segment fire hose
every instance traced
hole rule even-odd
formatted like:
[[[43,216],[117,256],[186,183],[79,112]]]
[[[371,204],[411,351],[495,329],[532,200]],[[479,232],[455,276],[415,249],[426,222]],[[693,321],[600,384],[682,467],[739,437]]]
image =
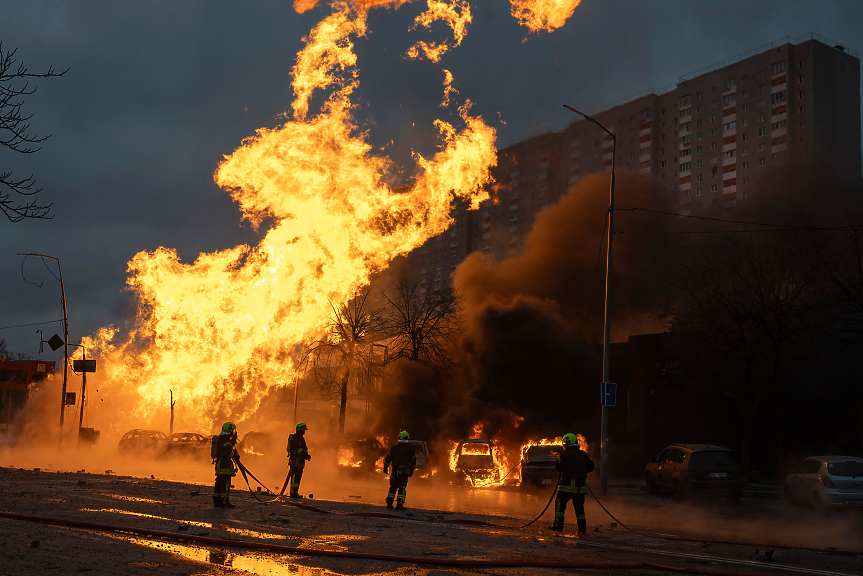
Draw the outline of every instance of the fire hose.
[[[764,574],[750,574],[684,567],[680,567],[642,562],[554,562],[530,560],[443,559],[439,559],[382,554],[312,549],[241,540],[224,539],[142,528],[138,528],[6,512],[0,512],[0,517],[14,520],[36,522],[106,532],[117,532],[220,546],[278,552],[302,556],[332,557],[395,562],[410,564],[445,566],[463,566],[487,568],[510,568],[514,567],[529,568],[588,569],[622,570],[649,569],[667,572],[682,573],[710,576],[768,576]]]
[[[754,543],[738,541],[653,534],[642,532],[628,526],[614,516],[597,497],[585,482],[588,491],[597,503],[608,516],[626,530],[640,536],[653,539],[684,542],[695,542],[741,546],[754,546],[822,553],[833,555],[852,556],[863,556],[863,550],[811,547],[795,545]],[[477,520],[463,519],[454,519],[446,520],[440,519],[428,520],[433,522],[482,526],[520,530],[529,527],[540,519],[546,512],[557,494],[557,485],[542,512],[535,518],[526,524],[519,526],[506,525]],[[326,514],[342,516],[386,518],[423,521],[425,520],[386,513],[359,512],[343,513],[329,511],[314,506],[290,502],[284,502],[289,505],[309,511]],[[266,501],[259,498],[252,489],[246,477],[246,473],[270,493],[272,492],[244,466],[238,463],[250,492],[258,501],[266,503],[273,502],[280,499],[284,492],[288,477],[280,493],[275,499]],[[561,477],[559,474],[558,485]]]

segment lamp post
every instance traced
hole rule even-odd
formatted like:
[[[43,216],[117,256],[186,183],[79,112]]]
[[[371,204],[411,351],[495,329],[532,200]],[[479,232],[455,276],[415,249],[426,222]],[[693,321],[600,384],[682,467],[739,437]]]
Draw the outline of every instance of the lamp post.
[[[603,382],[610,382],[610,333],[609,310],[610,275],[612,263],[613,229],[614,195],[616,148],[616,136],[595,119],[569,106],[563,105],[569,110],[581,116],[586,120],[596,125],[612,138],[613,145],[612,166],[608,213],[607,262],[605,294],[604,333],[603,350]],[[601,419],[600,481],[600,491],[602,495],[606,495],[608,486],[608,444],[609,440],[608,427],[608,407],[603,401]]]
[[[65,289],[62,277],[62,270],[60,264],[59,258],[42,254],[34,253],[18,253],[18,255],[29,256],[35,256],[53,259],[58,263],[59,281],[61,285],[61,298],[63,310],[63,318],[64,336],[63,340],[64,354],[64,362],[63,381],[61,399],[59,445],[62,445],[62,439],[66,402],[67,379],[68,373],[68,321],[65,294]]]

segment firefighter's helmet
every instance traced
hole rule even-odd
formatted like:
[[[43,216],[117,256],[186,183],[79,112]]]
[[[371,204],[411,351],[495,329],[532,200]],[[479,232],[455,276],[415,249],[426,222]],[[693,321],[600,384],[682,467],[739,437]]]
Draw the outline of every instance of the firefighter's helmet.
[[[403,430],[399,434],[399,440],[402,441],[402,440],[406,441],[410,439],[409,433],[408,432]]]
[[[308,428],[306,424],[307,423],[301,422],[296,425],[296,431],[299,432],[302,430],[307,430]]]
[[[225,422],[222,427],[222,431],[230,433],[236,431],[237,426],[234,423],[230,422]]]
[[[565,446],[569,446],[573,445],[578,446],[578,440],[576,434],[569,433],[563,436],[563,442]]]

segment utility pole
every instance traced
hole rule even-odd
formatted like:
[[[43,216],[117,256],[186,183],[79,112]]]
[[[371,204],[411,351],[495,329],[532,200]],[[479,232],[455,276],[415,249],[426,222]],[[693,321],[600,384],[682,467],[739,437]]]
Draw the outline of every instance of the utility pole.
[[[86,381],[86,373],[87,373],[86,369],[82,373],[82,381],[81,400],[79,421],[78,436],[78,444],[80,447],[81,437],[81,430],[83,426],[83,420],[85,405]],[[82,358],[86,361],[86,350],[82,346],[83,354]]]
[[[592,117],[588,116],[569,106],[563,106],[598,126],[612,138],[613,148],[608,212],[607,261],[605,297],[604,339],[603,344],[603,383],[610,382],[610,328],[609,313],[610,275],[612,263],[613,228],[616,147],[616,136]],[[609,417],[608,406],[603,399],[602,408],[601,429],[600,470],[600,493],[606,496],[608,485],[609,440],[608,423]]]
[[[173,399],[172,390],[169,390],[170,394],[170,415],[169,436],[173,435],[174,423],[174,410],[175,402]]]
[[[63,318],[64,336],[63,340],[64,354],[64,362],[63,381],[61,397],[60,420],[58,445],[62,446],[64,420],[66,405],[66,397],[68,373],[68,343],[69,335],[67,309],[65,294],[65,290],[59,258],[42,254],[34,253],[18,253],[18,255],[29,256],[37,256],[41,258],[48,258],[53,259],[58,263],[59,281],[61,285],[61,299],[63,311]]]

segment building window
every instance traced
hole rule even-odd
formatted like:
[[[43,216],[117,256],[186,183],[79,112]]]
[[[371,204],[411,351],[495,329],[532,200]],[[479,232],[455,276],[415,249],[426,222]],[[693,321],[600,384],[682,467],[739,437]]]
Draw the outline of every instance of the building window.
[[[805,121],[801,120],[799,124],[800,129],[805,127]]]
[[[704,121],[700,118],[696,119],[696,126],[698,127],[702,126],[703,122]]]
[[[804,84],[806,80],[806,76],[804,75],[800,75],[798,78],[798,82],[802,84],[803,82]]]
[[[667,162],[664,160],[662,161],[661,162],[661,167],[664,168],[667,166]]]
[[[787,120],[782,120],[777,122],[773,122],[771,125],[772,130],[777,130],[783,128],[785,128],[787,124]]]
[[[723,157],[727,159],[735,157],[737,151],[732,149],[723,153]]]
[[[696,180],[697,182],[701,182],[702,180],[702,174],[698,174],[697,176],[696,174]]]
[[[766,165],[766,159],[764,158],[759,158],[758,162],[760,167]]]
[[[696,154],[701,154],[702,152],[702,148],[703,147],[699,146],[697,147],[696,148]]]
[[[718,162],[718,158],[717,156],[713,156],[711,160],[712,165],[713,164],[716,164]]]
[[[746,148],[743,148],[742,153],[743,156],[747,156],[748,154],[748,147],[744,147]]]
[[[691,103],[691,95],[688,94],[679,98],[679,106],[682,107],[686,105]]]
[[[702,167],[702,160],[697,160],[696,163],[696,168],[698,168]]]
[[[758,131],[758,135],[759,137],[767,135],[766,134],[766,129],[764,128],[760,128]]]
[[[686,163],[681,163],[679,166],[679,171],[682,172],[686,171],[691,170],[691,162],[684,162]]]
[[[718,101],[712,101],[711,104],[711,108],[715,109],[716,108],[718,107]]]
[[[689,143],[691,140],[691,135],[686,135],[679,138],[680,143],[685,144],[685,143]]]
[[[743,112],[747,112],[748,110],[749,109],[747,104],[743,104],[741,110]]]
[[[691,155],[691,148],[688,148],[681,150],[679,154],[682,157]]]
[[[805,64],[805,60],[801,60],[800,62],[799,60],[799,68],[804,68]]]
[[[650,148],[648,147],[646,148],[641,148],[639,152],[640,157],[641,156],[648,155],[650,154]]]
[[[785,60],[772,64],[772,74],[774,75],[779,74],[784,71],[786,70],[786,61],[783,61]]]
[[[716,184],[712,184],[711,187],[711,192],[716,192],[718,189],[718,185]]]
[[[703,94],[702,92],[697,92],[696,97],[697,100],[702,100]]]
[[[802,99],[805,97],[805,90],[801,90],[799,93],[799,98]]]
[[[743,133],[742,136],[742,141],[744,141],[748,140],[748,133]]]
[[[766,144],[764,143],[760,143],[758,147],[759,152],[760,151],[764,151],[766,148]]]
[[[682,131],[689,131],[690,129],[691,123],[692,122],[689,121],[682,123],[679,126],[679,130]]]
[[[807,141],[807,140],[806,136],[801,136],[800,138],[800,142],[802,143],[806,143]]]
[[[732,121],[724,124],[723,130],[730,130],[736,128],[736,121]]]
[[[736,100],[736,92],[734,93],[723,96],[723,106],[726,107],[730,104]]]
[[[664,120],[661,124],[661,128],[663,128],[663,129],[667,127],[667,122],[665,121]]]
[[[700,196],[702,194],[702,190],[701,188],[697,188],[695,194],[696,196]]]
[[[760,79],[764,77],[765,75],[765,70],[760,70],[757,75],[757,78]]]
[[[736,85],[736,81],[734,79],[730,79],[723,82],[723,91],[727,91],[729,90]]]
[[[714,127],[714,129],[711,129],[711,136],[715,136],[717,135],[717,131]]]
[[[744,75],[742,78],[742,83],[744,83],[744,84],[749,82],[749,77],[748,75]]]
[[[743,162],[742,165],[742,170],[747,170],[749,166],[748,162]]]
[[[718,93],[718,87],[714,86],[711,91],[712,91],[712,95],[713,93],[714,95]]]
[[[747,98],[749,96],[749,92],[748,90],[744,90],[742,93],[742,98]]]
[[[716,150],[718,146],[718,143],[716,142],[712,142],[711,145],[711,150]]]
[[[684,191],[683,190],[682,196],[684,197],[688,197],[690,195],[690,191],[688,190]]]
[[[667,109],[663,108],[661,111],[661,115],[666,115]]]
[[[771,104],[775,104],[783,102],[786,100],[785,93],[784,91],[780,91],[771,95]]]
[[[717,120],[717,115],[711,115],[711,122],[716,122]]]
[[[801,105],[799,108],[800,113],[804,113],[806,108],[805,109],[805,105]]]
[[[758,88],[758,93],[762,93],[766,90],[766,86],[764,84],[760,84]]]
[[[696,136],[696,140],[700,140],[699,141],[703,139],[703,133],[699,132]]]
[[[746,117],[743,121],[743,126],[745,127],[749,126],[749,119],[747,118]]]
[[[766,102],[766,100],[764,99],[760,99],[758,102],[758,106],[761,107],[765,106]]]
[[[698,105],[697,108],[697,113],[702,113],[703,111],[703,107],[702,105]]]
[[[644,161],[640,162],[640,167],[643,168],[649,168],[651,165],[651,161],[649,160]]]

